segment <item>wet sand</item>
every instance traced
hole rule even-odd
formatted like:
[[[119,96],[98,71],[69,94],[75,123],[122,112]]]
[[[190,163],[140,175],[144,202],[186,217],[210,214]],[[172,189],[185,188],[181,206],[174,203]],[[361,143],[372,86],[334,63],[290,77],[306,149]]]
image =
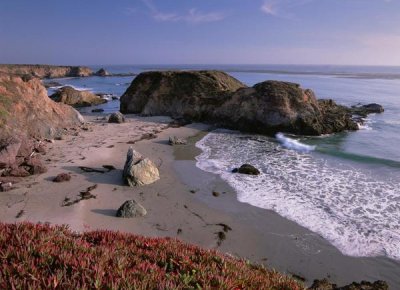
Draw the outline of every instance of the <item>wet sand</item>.
[[[328,278],[339,285],[364,280],[386,280],[393,289],[400,289],[400,263],[386,258],[358,258],[345,256],[318,235],[280,216],[272,211],[257,208],[237,201],[235,191],[216,175],[202,171],[196,167],[194,158],[200,151],[193,145],[206,133],[208,126],[200,124],[193,124],[175,129],[168,126],[169,119],[161,117],[144,118],[130,115],[126,124],[109,124],[105,121],[92,116],[84,116],[88,121],[88,130],[77,132],[77,136],[66,136],[64,140],[48,144],[48,153],[43,157],[49,170],[46,174],[29,178],[18,184],[16,189],[0,194],[0,222],[48,222],[52,224],[68,224],[73,230],[80,231],[99,229],[118,230],[147,236],[174,237],[187,242],[218,250],[275,268],[279,271],[304,277],[306,286],[314,279]],[[132,188],[125,186],[122,181],[122,170],[129,146],[153,160],[159,167],[161,179],[150,185]],[[148,214],[144,217],[132,219],[115,218],[116,209],[127,199],[135,199],[147,209]],[[61,206],[66,197],[73,201],[80,192],[96,183],[97,187],[92,192],[97,198],[82,201],[70,206]],[[173,135],[189,139],[189,145],[168,146],[168,137]],[[79,165],[103,170],[102,165],[113,165],[117,170],[103,173],[81,171]],[[58,174],[69,171],[72,175],[71,182],[55,183],[51,180]],[[139,140],[153,133],[157,138]]]

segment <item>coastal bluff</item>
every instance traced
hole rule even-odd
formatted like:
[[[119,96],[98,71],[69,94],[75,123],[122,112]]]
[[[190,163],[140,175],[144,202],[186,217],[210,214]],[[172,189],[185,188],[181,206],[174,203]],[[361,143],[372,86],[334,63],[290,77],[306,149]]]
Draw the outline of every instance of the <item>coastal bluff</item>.
[[[136,113],[144,115],[166,115],[176,118],[182,118],[188,121],[194,121],[210,123],[227,128],[260,134],[273,135],[279,132],[283,132],[304,135],[314,135],[329,134],[349,130],[358,130],[358,125],[352,118],[350,108],[339,105],[332,100],[318,100],[312,90],[301,88],[299,84],[277,81],[267,81],[248,87],[228,74],[220,71],[154,71],[139,74],[133,81],[121,98],[120,111],[124,113]]]
[[[34,65],[16,64],[0,64],[0,72],[8,74],[16,75],[25,77],[28,76],[40,78],[51,78],[74,77],[85,77],[93,75],[93,72],[90,68],[82,66],[64,66],[42,65],[38,64]]]

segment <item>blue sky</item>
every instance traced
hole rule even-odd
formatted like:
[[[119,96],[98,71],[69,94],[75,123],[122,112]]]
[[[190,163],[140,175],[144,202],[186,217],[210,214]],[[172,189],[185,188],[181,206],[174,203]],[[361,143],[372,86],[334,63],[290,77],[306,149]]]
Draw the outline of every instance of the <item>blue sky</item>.
[[[345,64],[368,65],[400,65],[400,0],[394,0],[174,0],[30,0],[0,0],[0,63],[98,64]]]

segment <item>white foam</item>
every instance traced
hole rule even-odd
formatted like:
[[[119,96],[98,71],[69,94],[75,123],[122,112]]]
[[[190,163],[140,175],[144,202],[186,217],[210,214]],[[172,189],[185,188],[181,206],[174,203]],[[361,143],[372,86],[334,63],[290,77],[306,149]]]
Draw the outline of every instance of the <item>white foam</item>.
[[[285,147],[289,149],[291,149],[302,152],[309,152],[315,150],[315,146],[307,145],[300,142],[294,139],[287,137],[281,133],[277,133],[276,135],[276,139]]]
[[[283,148],[275,143],[261,137],[256,138],[246,135],[214,131],[195,144],[204,151],[197,158],[197,166],[201,169],[218,174],[232,186],[236,189],[239,201],[263,208],[273,210],[283,216],[321,235],[345,254],[353,256],[375,256],[384,255],[400,261],[400,193],[398,187],[400,179],[400,173],[389,179],[383,180],[376,176],[348,166],[337,165],[311,154]],[[239,166],[244,163],[249,163],[260,169],[261,175],[257,177],[230,173],[231,168]]]

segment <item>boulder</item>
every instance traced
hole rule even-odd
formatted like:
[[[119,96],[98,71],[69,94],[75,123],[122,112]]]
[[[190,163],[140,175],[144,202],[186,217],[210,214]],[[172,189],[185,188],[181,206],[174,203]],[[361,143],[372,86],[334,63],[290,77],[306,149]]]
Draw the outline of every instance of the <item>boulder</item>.
[[[59,183],[62,182],[70,181],[71,179],[71,175],[68,173],[61,173],[57,175],[53,180],[53,182]]]
[[[103,68],[99,69],[95,74],[96,76],[100,76],[102,77],[111,75],[108,73],[110,72],[108,72]]]
[[[150,159],[144,157],[130,147],[128,151],[126,161],[124,166],[123,175],[123,179],[125,183],[132,187],[135,186],[139,186],[143,185],[150,184],[160,179],[158,168],[156,166]]]
[[[125,118],[123,114],[119,112],[115,112],[110,115],[108,119],[108,123],[123,123],[125,122]]]
[[[169,139],[168,143],[173,146],[174,145],[186,145],[187,143],[187,141],[183,139],[178,138],[175,136],[170,136]]]
[[[56,102],[62,103],[76,107],[84,107],[106,103],[107,101],[96,95],[88,91],[80,91],[73,88],[69,86],[66,86],[61,88],[56,92],[49,97]]]
[[[123,113],[139,113],[145,115],[167,115],[178,118],[183,117],[192,120],[203,120],[212,114],[213,110],[225,102],[231,93],[240,88],[246,87],[241,82],[223,72],[215,71],[156,71],[140,73],[133,81],[130,86],[120,98],[120,111]]]
[[[233,173],[238,173],[250,175],[259,175],[260,173],[260,171],[256,168],[253,166],[249,164],[243,164],[241,167],[233,169],[232,172]]]
[[[244,131],[265,134],[272,136],[278,132],[283,132],[307,135],[315,135],[328,134],[348,130],[358,130],[358,125],[351,119],[351,114],[346,107],[338,105],[333,100],[318,100],[310,89],[302,89],[299,84],[276,81],[267,81],[248,87],[225,73],[216,71],[165,71],[163,72],[147,72],[139,74],[133,81],[121,98],[120,111],[124,113],[139,113],[145,115],[166,115],[176,118],[183,118],[190,121],[200,121],[214,124],[224,127]]]
[[[147,213],[146,209],[140,204],[138,203],[134,200],[130,200],[126,201],[121,205],[117,211],[116,216],[118,217],[127,218],[131,218],[145,216]]]

